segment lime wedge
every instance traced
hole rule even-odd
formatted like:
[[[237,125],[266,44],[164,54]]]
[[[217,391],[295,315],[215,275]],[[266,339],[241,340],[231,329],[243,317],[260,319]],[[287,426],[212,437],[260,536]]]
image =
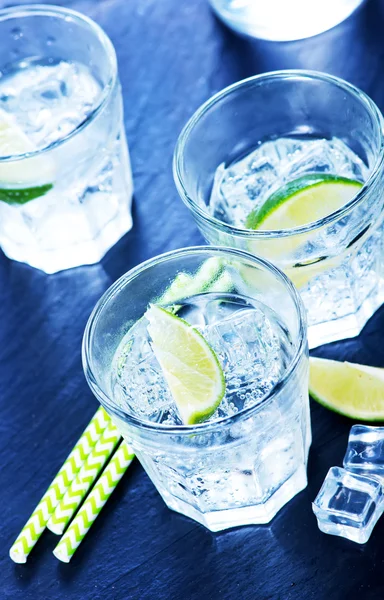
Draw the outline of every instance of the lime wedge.
[[[224,266],[222,259],[215,257],[211,257],[203,262],[195,274],[191,274],[183,272],[178,273],[161,297],[156,301],[162,304],[169,304],[176,301],[190,296],[209,291],[216,284],[219,277],[223,272]]]
[[[189,425],[204,421],[213,414],[223,398],[225,393],[225,380],[223,371],[215,353],[200,333],[185,321],[159,306],[151,305],[145,315],[149,322],[148,331],[152,339],[152,346],[156,357],[160,365],[184,424]]]
[[[289,229],[305,225],[323,218],[339,209],[350,200],[362,186],[361,182],[327,174],[312,174],[304,176],[289,183],[270,196],[263,206],[251,212],[248,216],[245,224],[248,229],[259,230],[268,230]]]
[[[184,272],[179,272],[175,277],[162,295],[154,301],[157,303],[169,305],[174,302],[173,313],[177,312],[178,308],[177,301],[195,295],[208,292],[229,292],[234,286],[231,276],[227,270],[225,263],[221,258],[215,257],[211,257],[203,262],[195,273],[191,274]]]
[[[47,193],[53,186],[55,171],[53,160],[46,152],[42,154],[19,160],[0,161],[0,200],[9,204],[23,204]],[[36,150],[35,146],[22,130],[14,118],[5,111],[0,110],[0,157],[17,157]]]
[[[332,360],[310,357],[310,375],[309,392],[314,399],[327,408],[351,418],[368,421],[379,421],[384,420],[384,369],[346,362],[340,362]]]
[[[308,174],[287,184],[270,196],[263,206],[251,212],[248,216],[245,224],[248,229],[259,230],[270,230],[289,229],[310,223],[322,218],[340,208],[352,198],[362,186],[362,182],[327,174]],[[264,256],[279,266],[299,289],[305,286],[310,280],[326,271],[337,267],[343,259],[341,255],[318,261],[310,261],[306,264],[295,265],[295,257],[301,247],[311,239],[311,234],[303,233],[292,236],[282,236],[270,239],[252,240],[249,244],[249,251]]]

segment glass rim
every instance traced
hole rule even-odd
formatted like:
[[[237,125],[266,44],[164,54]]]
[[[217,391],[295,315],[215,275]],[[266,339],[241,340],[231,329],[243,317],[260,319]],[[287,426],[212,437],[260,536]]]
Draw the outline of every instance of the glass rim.
[[[182,200],[192,213],[223,232],[249,239],[264,239],[297,235],[310,232],[332,223],[344,216],[364,200],[372,185],[377,179],[384,166],[384,122],[382,114],[372,99],[364,92],[352,84],[338,77],[317,71],[300,69],[287,69],[258,74],[231,84],[215,94],[201,105],[190,118],[182,129],[176,144],[173,157],[173,174],[176,187]],[[220,101],[238,90],[254,83],[259,84],[265,81],[277,79],[282,81],[295,79],[304,81],[313,80],[334,85],[360,101],[365,107],[373,119],[377,122],[379,135],[379,149],[376,160],[369,176],[359,191],[354,195],[352,199],[340,208],[324,217],[308,224],[289,229],[265,230],[256,231],[237,227],[224,222],[211,215],[198,204],[189,194],[184,183],[182,164],[183,160],[184,148],[197,123]]]
[[[82,344],[82,360],[84,373],[88,384],[95,396],[106,409],[137,429],[169,435],[186,435],[209,432],[247,418],[252,414],[258,412],[261,408],[275,397],[291,378],[307,346],[307,328],[306,313],[301,296],[287,276],[278,268],[267,260],[244,251],[224,246],[193,246],[170,251],[144,261],[123,275],[106,290],[94,307],[85,327]],[[298,329],[294,352],[288,365],[281,376],[271,389],[262,397],[258,403],[235,414],[210,422],[200,423],[193,425],[166,425],[142,420],[116,406],[110,398],[98,384],[92,365],[92,345],[94,329],[108,304],[117,294],[139,275],[149,268],[176,258],[191,255],[213,254],[229,254],[238,259],[245,259],[270,272],[282,283],[294,302],[298,318]]]
[[[65,20],[70,19],[78,25],[85,25],[94,33],[104,49],[109,65],[110,75],[109,80],[105,83],[95,104],[89,114],[71,131],[67,134],[43,147],[20,154],[4,156],[0,156],[0,163],[15,162],[31,158],[49,151],[61,145],[76,135],[89,125],[103,109],[116,85],[118,74],[116,53],[113,45],[109,37],[103,29],[95,21],[83,14],[75,10],[59,6],[46,4],[26,4],[0,9],[0,23],[10,19],[22,19],[26,17],[40,16],[53,17]]]

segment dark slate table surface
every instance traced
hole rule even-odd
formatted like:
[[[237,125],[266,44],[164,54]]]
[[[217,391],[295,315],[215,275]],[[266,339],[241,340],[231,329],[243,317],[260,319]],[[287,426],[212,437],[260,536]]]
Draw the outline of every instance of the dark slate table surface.
[[[137,263],[169,249],[201,243],[202,239],[174,187],[171,169],[172,152],[179,132],[186,120],[203,101],[226,85],[253,74],[281,68],[311,68],[339,75],[362,88],[384,109],[384,1],[373,0],[341,26],[309,40],[283,44],[244,41],[225,29],[212,15],[205,0],[69,0],[63,3],[92,17],[107,31],[116,47],[125,99],[125,119],[135,179],[134,227],[100,264],[49,276],[0,256],[0,600],[52,600],[61,599],[146,600],[245,599],[268,600],[371,600],[384,598],[384,519],[379,522],[368,544],[363,547],[319,532],[310,506],[329,467],[341,463],[351,422],[312,403],[313,443],[309,459],[309,487],[283,509],[269,526],[252,526],[214,535],[192,521],[168,510],[138,462],[132,466],[69,565],[59,563],[51,553],[57,538],[47,531],[24,565],[13,565],[7,551],[97,406],[83,376],[79,351],[83,329],[94,303],[113,281]],[[384,308],[373,317],[358,338],[318,348],[317,355],[384,366]]]

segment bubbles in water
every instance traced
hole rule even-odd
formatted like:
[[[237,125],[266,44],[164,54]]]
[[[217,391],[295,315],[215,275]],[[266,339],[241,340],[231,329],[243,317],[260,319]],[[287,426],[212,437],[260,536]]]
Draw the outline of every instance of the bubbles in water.
[[[291,347],[289,340],[275,313],[257,301],[248,302],[245,298],[227,293],[224,297],[214,293],[206,293],[180,302],[181,307],[178,312],[187,321],[201,331],[207,341],[215,351],[223,369],[226,381],[226,394],[215,413],[209,420],[214,420],[232,415],[257,403],[275,384],[284,372],[290,357]],[[134,414],[142,419],[169,424],[181,424],[171,393],[165,380],[160,366],[152,350],[147,329],[148,321],[143,317],[130,330],[121,343],[115,355],[112,377],[112,387],[115,400],[122,409]]]

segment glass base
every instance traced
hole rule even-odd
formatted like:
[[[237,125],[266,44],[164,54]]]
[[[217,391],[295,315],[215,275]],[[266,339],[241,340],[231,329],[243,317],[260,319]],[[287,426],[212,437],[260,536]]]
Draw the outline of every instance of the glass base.
[[[124,131],[118,135],[109,152],[103,160],[91,173],[85,172],[79,180],[75,177],[66,188],[62,180],[46,194],[22,205],[10,205],[0,201],[0,246],[5,254],[11,259],[28,264],[49,274],[75,267],[97,263],[116,242],[132,228],[131,206],[133,193],[133,184],[129,156]]]
[[[203,513],[199,511],[192,506],[173,496],[169,495],[162,495],[168,507],[175,511],[193,519],[213,532],[221,531],[233,527],[257,524],[268,524],[282,507],[307,486],[307,478],[305,465],[303,465],[264,503],[257,505],[214,511]]]
[[[14,260],[28,264],[33,267],[41,270],[48,274],[79,266],[94,264],[100,261],[103,257],[132,227],[132,219],[128,202],[126,207],[120,207],[113,219],[106,223],[97,236],[93,239],[80,240],[73,244],[64,244],[57,248],[49,248],[45,249],[37,246],[24,245],[21,240],[18,244],[13,240],[0,238],[0,246],[7,257]]]
[[[312,349],[321,345],[332,342],[357,336],[375,312],[384,302],[384,281],[380,279],[376,286],[362,303],[356,312],[344,316],[330,321],[317,323],[308,327],[308,340],[309,348]]]

